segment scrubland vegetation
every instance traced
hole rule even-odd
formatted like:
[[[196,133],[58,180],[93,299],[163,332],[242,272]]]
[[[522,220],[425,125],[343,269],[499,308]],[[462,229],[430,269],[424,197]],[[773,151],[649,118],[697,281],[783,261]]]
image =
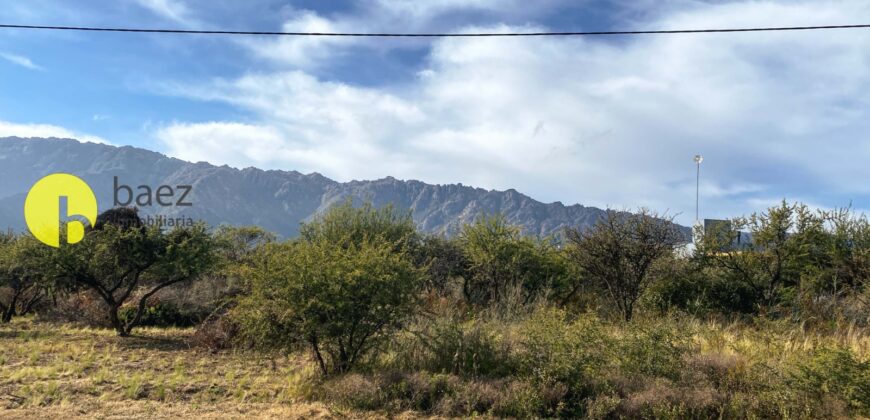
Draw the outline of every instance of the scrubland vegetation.
[[[304,226],[298,239],[282,241],[257,228],[187,227],[164,232],[137,224],[135,212],[122,209],[103,215],[81,243],[52,250],[21,234],[0,236],[0,302],[5,324],[0,327],[0,409],[21,417],[67,413],[139,416],[264,416],[307,417],[458,416],[598,418],[833,418],[870,416],[870,223],[849,211],[817,212],[788,203],[701,233],[695,251],[684,250],[685,234],[666,217],[650,212],[611,212],[589,231],[568,231],[560,238],[528,238],[501,216],[483,217],[450,239],[418,233],[409,215],[391,209],[343,204]],[[741,231],[751,234],[752,241],[737,241]]]

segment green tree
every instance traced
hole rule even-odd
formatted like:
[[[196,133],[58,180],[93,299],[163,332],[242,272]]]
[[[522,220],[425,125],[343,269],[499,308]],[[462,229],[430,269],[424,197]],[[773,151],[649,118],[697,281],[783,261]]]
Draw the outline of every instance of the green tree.
[[[214,242],[203,223],[189,227],[178,227],[166,232],[157,227],[147,227],[137,223],[114,223],[110,221],[103,223],[98,219],[97,225],[88,231],[82,241],[76,244],[63,246],[56,250],[52,259],[55,276],[71,286],[87,288],[97,294],[106,305],[108,319],[119,336],[128,336],[140,320],[145,311],[148,299],[159,291],[169,286],[191,280],[210,270],[217,263]],[[124,321],[118,315],[119,308],[133,296],[134,291],[141,286],[147,291],[139,297],[134,316]]]
[[[862,301],[866,306],[870,307],[870,302],[865,297],[865,293],[870,285],[870,224],[865,214],[857,215],[849,208],[840,208],[826,213],[826,219],[829,229],[828,240],[825,245],[826,253],[829,257],[829,267],[824,276],[823,286],[829,289],[835,297],[841,294],[850,293]]]
[[[228,289],[228,295],[234,295],[236,291],[247,290],[250,286],[244,282],[254,259],[261,248],[276,241],[274,234],[256,226],[245,226],[239,227],[223,225],[216,229],[213,235],[218,256],[219,263],[215,275],[225,281]]]
[[[469,275],[469,262],[464,253],[461,245],[456,239],[450,239],[439,236],[430,235],[423,238],[415,253],[415,263],[426,271],[425,282],[425,287],[428,292],[446,295],[451,291],[452,282],[456,279],[463,279]]]
[[[46,247],[28,235],[18,235],[10,233],[0,233],[0,313],[0,322],[10,322],[14,316],[24,315],[32,311],[35,305],[48,295],[52,288],[44,267]]]
[[[608,210],[603,218],[592,227],[584,231],[569,229],[567,233],[572,259],[587,277],[603,284],[609,297],[622,314],[626,321],[630,321],[634,312],[635,304],[651,282],[654,264],[673,253],[676,247],[687,238],[673,222],[671,218],[642,209],[637,214]]]
[[[763,311],[771,309],[787,296],[794,296],[807,269],[823,267],[826,252],[823,246],[825,234],[823,217],[811,211],[804,205],[782,202],[779,206],[770,208],[765,212],[755,213],[748,217],[736,218],[704,233],[698,247],[698,254],[709,264],[725,270],[731,279],[753,290]],[[737,247],[738,239],[749,233],[750,240],[741,240]]]
[[[213,235],[220,252],[222,259],[230,263],[238,264],[242,264],[249,260],[255,253],[258,248],[265,245],[276,241],[275,235],[257,226],[238,226],[221,225],[215,231]]]
[[[649,299],[649,303],[666,312],[671,309],[678,309],[699,316],[711,313],[730,314],[737,313],[748,314],[755,313],[758,308],[758,297],[753,290],[741,282],[733,281],[730,274],[718,267],[706,264],[701,258],[677,256],[663,258],[656,268],[655,279],[645,297]]]
[[[270,246],[254,271],[251,295],[244,299],[241,308],[242,330],[262,346],[289,349],[301,344],[307,345],[314,355],[323,374],[347,372],[352,368],[406,319],[413,310],[421,279],[420,274],[406,255],[393,249],[393,244],[385,241],[376,241],[342,247],[322,239],[312,241],[302,241]]]
[[[392,208],[376,209],[368,205],[356,209],[346,203],[331,210],[302,229],[303,235],[299,240],[266,246],[261,249],[250,273],[252,290],[250,295],[243,299],[236,315],[242,327],[242,333],[260,346],[287,350],[300,345],[308,347],[314,355],[323,374],[348,372],[406,320],[413,312],[422,281],[421,272],[413,263],[406,246],[416,234],[409,219],[394,212]]]
[[[397,250],[410,251],[416,246],[419,238],[410,212],[399,212],[391,204],[377,209],[369,202],[364,203],[359,207],[354,207],[349,198],[342,203],[333,207],[310,223],[303,224],[300,230],[300,238],[310,242],[324,240],[342,247],[347,247],[377,240],[392,243]]]
[[[549,242],[522,235],[519,228],[508,224],[503,215],[490,217],[481,217],[473,224],[465,225],[460,233],[459,238],[468,266],[464,280],[463,293],[469,302],[486,305],[491,303],[504,301],[511,293],[521,292],[523,302],[527,303],[536,297],[557,287],[561,290],[568,290],[567,295],[573,289],[576,279],[570,271],[570,267],[558,249]]]

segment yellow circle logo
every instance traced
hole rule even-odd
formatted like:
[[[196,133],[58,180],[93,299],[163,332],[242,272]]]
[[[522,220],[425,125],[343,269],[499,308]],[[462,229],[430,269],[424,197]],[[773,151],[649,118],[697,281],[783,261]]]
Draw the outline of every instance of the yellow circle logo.
[[[29,191],[25,201],[24,212],[26,223],[33,236],[47,245],[54,247],[60,247],[61,231],[61,216],[66,220],[66,243],[73,244],[79,242],[84,238],[85,226],[81,221],[68,218],[79,216],[85,218],[93,227],[98,213],[97,200],[91,188],[81,179],[73,175],[62,173],[57,173],[45,177],[36,182]],[[66,204],[66,214],[61,215],[61,203],[65,198]]]

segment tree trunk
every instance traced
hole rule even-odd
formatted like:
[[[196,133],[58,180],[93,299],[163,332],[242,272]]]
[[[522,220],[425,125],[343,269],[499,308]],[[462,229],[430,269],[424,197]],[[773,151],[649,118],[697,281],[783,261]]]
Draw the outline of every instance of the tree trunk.
[[[3,323],[7,323],[11,322],[13,315],[14,311],[14,307],[9,307],[4,309],[2,315],[2,319],[0,319]]]
[[[2,323],[10,323],[15,313],[19,292],[16,290],[8,307],[3,307],[2,319]]]
[[[351,364],[349,355],[346,350],[344,345],[340,343],[339,348],[339,353],[338,362],[335,370],[339,373],[346,373],[350,370]]]
[[[29,313],[33,310],[34,305],[41,300],[43,296],[38,291],[27,303],[23,305],[21,310],[17,312],[20,317]]]
[[[124,325],[121,321],[118,316],[119,305],[115,304],[109,304],[109,317],[110,321],[118,336],[123,337],[129,336],[129,331],[127,331]]]
[[[320,351],[318,340],[316,335],[312,334],[309,339],[313,351],[316,357],[319,366],[324,376],[327,376],[329,373],[325,362]]]
[[[140,323],[141,318],[145,311],[147,305],[147,301],[151,294],[149,293],[142,297],[138,303],[136,312],[133,319],[128,321],[124,326],[125,332],[129,335],[134,327]]]
[[[625,304],[624,313],[624,320],[627,322],[631,322],[631,321],[633,317],[633,303],[627,303]]]

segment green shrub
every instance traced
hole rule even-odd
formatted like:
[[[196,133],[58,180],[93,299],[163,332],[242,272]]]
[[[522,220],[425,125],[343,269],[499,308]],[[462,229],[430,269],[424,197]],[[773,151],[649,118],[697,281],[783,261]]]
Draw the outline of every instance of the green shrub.
[[[323,374],[345,373],[378,350],[380,346],[413,312],[421,284],[421,272],[414,265],[403,244],[414,231],[405,229],[409,219],[391,215],[392,209],[376,210],[369,207],[354,209],[347,204],[335,208],[319,219],[303,227],[303,240],[264,246],[250,267],[251,294],[242,299],[236,315],[242,336],[263,348],[290,350],[302,346],[311,350]]]
[[[430,338],[431,361],[433,367],[439,367],[448,372],[465,376],[499,376],[509,373],[509,352],[498,329],[487,323],[473,319],[464,323],[442,323],[436,326],[434,333]]]
[[[423,372],[408,373],[393,372],[372,375],[350,374],[329,378],[318,386],[314,394],[314,398],[329,401],[342,407],[365,410],[384,410],[395,413],[411,410],[422,413],[450,417],[463,417],[485,415],[513,418],[535,418],[543,415],[547,396],[536,386],[525,381],[496,379],[484,380],[463,380],[456,376],[443,374],[431,374]]]
[[[11,232],[0,231],[0,322],[7,323],[11,321],[14,316],[20,316],[30,313],[45,298],[49,297],[56,283],[47,275],[46,266],[46,255],[49,251],[44,246],[29,235],[17,235]]]
[[[509,294],[518,291],[522,294],[520,304],[529,303],[542,295],[552,291],[566,299],[577,289],[577,276],[565,255],[549,242],[521,235],[520,227],[509,225],[503,216],[481,217],[475,224],[465,225],[460,233],[459,240],[467,262],[467,268],[464,280],[463,292],[466,300],[474,304],[487,305],[505,300]]]
[[[369,202],[365,202],[359,207],[354,207],[352,201],[349,199],[331,208],[312,222],[303,224],[300,229],[300,238],[306,242],[315,242],[324,241],[343,248],[360,245],[368,242],[377,241],[393,244],[396,250],[409,253],[417,247],[418,237],[410,212],[402,212],[395,209],[391,204],[377,209]]]
[[[655,320],[626,326],[625,334],[620,340],[618,346],[618,354],[622,371],[626,373],[668,378],[674,380],[678,378],[683,366],[683,357],[689,353],[693,347],[692,330],[678,321],[665,319],[667,320]]]
[[[655,283],[648,292],[648,300],[660,310],[665,312],[671,309],[678,309],[696,315],[702,315],[710,313],[727,314],[751,314],[756,312],[761,302],[759,296],[756,291],[744,282],[735,280],[729,273],[712,268],[700,269],[691,262],[677,260],[665,276]]]
[[[537,311],[522,325],[520,332],[521,344],[517,357],[522,375],[528,377],[541,389],[562,389],[562,395],[558,400],[548,406],[548,415],[579,415],[584,409],[586,399],[593,394],[602,372],[606,372],[610,364],[610,349],[612,341],[606,334],[597,318],[588,315],[569,322],[564,311],[550,308]]]
[[[540,385],[551,385],[555,383],[565,383],[575,387],[582,383],[587,382],[608,366],[608,348],[611,341],[606,335],[597,319],[593,316],[584,316],[572,321],[568,321],[566,312],[558,309],[548,308],[537,311],[523,324],[520,332],[521,342],[521,350],[517,356],[523,373],[531,377]]]
[[[397,355],[393,365],[408,370],[422,370],[439,373],[448,373],[465,377],[499,377],[513,374],[514,364],[511,358],[511,343],[505,336],[506,325],[497,321],[474,318],[465,321],[455,316],[440,316],[421,321],[413,333],[395,342],[393,348]]]
[[[796,372],[793,377],[792,382],[795,387],[808,393],[814,397],[820,399],[825,396],[835,396],[848,404],[849,408],[862,415],[870,415],[870,362],[858,360],[850,349],[841,347],[823,347],[816,350],[814,355],[808,360],[799,364]]]
[[[492,407],[492,414],[499,417],[530,418],[535,418],[546,412],[546,405],[547,403],[541,393],[542,389],[532,384],[525,382],[516,381],[508,383],[503,393],[503,398],[499,398]]]
[[[439,236],[430,235],[423,238],[414,254],[416,265],[424,268],[426,272],[425,287],[426,291],[441,296],[448,296],[454,292],[454,284],[460,282],[463,278],[468,277],[469,263],[458,240],[454,239],[449,239]]]
[[[323,373],[344,373],[370,354],[412,312],[419,287],[419,273],[404,255],[393,250],[393,244],[384,242],[351,246],[345,249],[323,241],[314,243],[302,242],[273,247],[261,264],[255,267],[251,295],[242,300],[239,320],[243,334],[264,348],[278,348],[289,350],[301,344],[306,345],[313,353]]]

